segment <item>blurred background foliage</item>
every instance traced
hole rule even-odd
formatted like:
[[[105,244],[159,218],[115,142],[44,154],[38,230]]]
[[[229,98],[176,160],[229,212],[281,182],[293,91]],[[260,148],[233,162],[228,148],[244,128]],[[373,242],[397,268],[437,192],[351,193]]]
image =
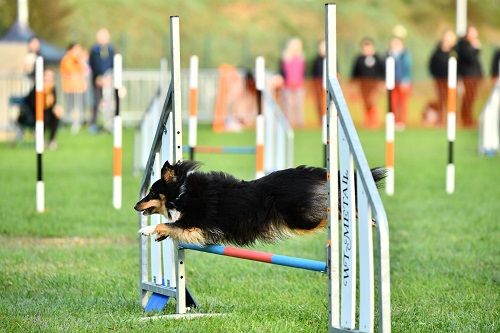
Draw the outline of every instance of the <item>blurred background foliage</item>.
[[[95,30],[103,26],[109,27],[115,46],[124,54],[127,67],[158,67],[160,58],[168,55],[169,15],[181,16],[182,59],[185,66],[190,54],[199,54],[201,67],[215,67],[223,63],[252,68],[255,55],[265,55],[269,69],[276,69],[283,46],[288,38],[296,36],[303,40],[307,57],[312,60],[316,52],[318,41],[323,38],[324,22],[324,1],[282,0],[253,1],[249,0],[140,0],[82,0],[30,0],[30,25],[36,34],[64,48],[70,41],[78,41],[88,48],[94,41]],[[407,43],[413,54],[416,79],[427,79],[427,60],[444,28],[455,28],[455,0],[337,0],[339,71],[344,75],[349,73],[352,60],[358,49],[358,42],[367,35],[375,40],[380,52],[384,52],[393,27],[397,24],[403,24],[408,31]],[[468,0],[468,21],[478,27],[483,45],[482,59],[485,70],[489,71],[493,48],[500,46],[500,0]],[[12,24],[16,14],[16,0],[0,0],[0,34]]]

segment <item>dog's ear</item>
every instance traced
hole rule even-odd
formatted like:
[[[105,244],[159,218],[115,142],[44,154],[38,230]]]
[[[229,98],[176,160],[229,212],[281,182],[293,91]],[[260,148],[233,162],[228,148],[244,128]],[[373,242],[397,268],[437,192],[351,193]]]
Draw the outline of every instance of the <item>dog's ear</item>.
[[[200,163],[193,161],[180,161],[172,165],[167,161],[163,166],[161,170],[161,174],[162,178],[167,182],[174,182],[178,181],[182,182],[190,171],[196,171],[200,167]]]
[[[164,181],[169,182],[174,182],[176,181],[176,177],[175,173],[174,168],[168,161],[166,161],[161,169],[161,176]]]

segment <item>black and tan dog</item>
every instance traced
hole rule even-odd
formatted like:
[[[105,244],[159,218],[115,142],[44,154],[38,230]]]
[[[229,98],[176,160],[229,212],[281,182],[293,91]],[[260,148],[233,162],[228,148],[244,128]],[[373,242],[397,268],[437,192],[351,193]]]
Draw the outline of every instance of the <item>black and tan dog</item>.
[[[145,235],[157,234],[156,240],[160,241],[168,237],[178,241],[203,245],[220,243],[224,244],[251,245],[257,240],[271,242],[293,234],[301,234],[317,230],[326,226],[328,199],[325,168],[301,166],[274,172],[257,180],[247,181],[239,180],[229,174],[221,172],[198,172],[199,162],[184,161],[171,166],[167,161],[161,171],[161,178],[152,185],[149,194],[133,207],[145,215],[163,214],[170,222],[142,228],[139,232]],[[384,178],[386,169],[376,168],[371,171],[376,183]]]

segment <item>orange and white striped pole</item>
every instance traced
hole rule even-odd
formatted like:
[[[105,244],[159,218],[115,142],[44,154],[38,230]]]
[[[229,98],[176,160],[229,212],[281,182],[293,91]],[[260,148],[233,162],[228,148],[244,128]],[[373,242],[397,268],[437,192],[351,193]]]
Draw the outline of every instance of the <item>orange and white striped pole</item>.
[[[388,95],[388,111],[386,115],[386,167],[387,171],[386,184],[386,194],[390,196],[394,194],[395,181],[394,176],[394,169],[395,153],[394,149],[395,129],[395,121],[392,106],[392,94],[395,84],[395,62],[394,58],[389,56],[386,60],[386,87]]]
[[[42,56],[37,56],[35,64],[35,117],[36,121],[35,126],[35,138],[36,142],[35,144],[37,159],[37,170],[36,193],[36,208],[37,212],[45,212],[45,190],[43,178],[42,160],[44,149],[44,77],[44,65]]]
[[[113,61],[113,83],[115,94],[115,114],[113,122],[113,207],[116,209],[120,209],[122,205],[122,120],[120,114],[120,103],[119,92],[122,87],[122,58],[121,54],[115,54]]]
[[[326,116],[327,112],[326,107],[327,109],[326,80],[326,56],[323,62],[322,88],[321,105],[321,111],[322,119],[321,117],[322,129],[323,154],[324,160],[324,166],[326,169],[327,163],[327,120]]]
[[[256,119],[256,179],[260,178],[264,176],[264,117],[262,109],[263,107],[263,100],[262,95],[265,88],[265,61],[264,57],[260,56],[256,58],[255,67],[255,79],[257,94],[257,109],[258,111]]]
[[[456,88],[457,86],[457,61],[455,57],[450,57],[448,61],[448,78],[447,101],[447,127],[448,149],[448,161],[446,171],[446,192],[449,194],[453,194],[455,187],[455,176],[454,153],[454,148],[453,150],[456,134],[456,116],[457,94]]]
[[[189,132],[189,143],[189,158],[191,161],[194,160],[194,156],[195,148],[197,144],[197,131],[198,103],[198,70],[199,64],[198,57],[194,55],[190,57],[190,64],[189,87]]]

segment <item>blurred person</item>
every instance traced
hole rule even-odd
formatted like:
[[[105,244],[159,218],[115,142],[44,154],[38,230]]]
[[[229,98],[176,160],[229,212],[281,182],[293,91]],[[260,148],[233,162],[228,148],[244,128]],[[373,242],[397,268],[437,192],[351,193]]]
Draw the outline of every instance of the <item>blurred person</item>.
[[[40,41],[38,37],[32,36],[28,42],[28,51],[25,56],[23,69],[25,74],[34,82],[35,76],[35,65],[36,59],[40,54]]]
[[[85,68],[84,61],[82,57],[82,47],[77,43],[71,43],[67,49],[67,51],[61,61],[60,66],[62,89],[64,96],[65,107],[72,120],[72,124],[71,131],[76,134],[81,128],[84,116],[84,93],[86,89],[85,72]]]
[[[395,85],[393,90],[391,103],[394,114],[396,129],[400,130],[404,130],[406,126],[407,120],[408,102],[411,91],[411,81],[412,71],[411,73],[412,61],[411,56],[405,45],[403,38],[407,34],[402,32],[404,28],[401,26],[396,26],[402,29],[394,29],[398,34],[393,36],[390,40],[388,54],[388,56],[392,56],[395,60]]]
[[[235,92],[230,108],[232,111],[230,116],[233,122],[233,129],[239,130],[250,127],[254,125],[258,110],[257,109],[257,93],[254,76],[251,70],[247,69],[237,85],[238,88]]]
[[[89,88],[92,84],[92,71],[89,64],[89,52],[86,48],[82,48],[81,53],[81,62],[83,66],[84,72],[85,90],[83,94],[83,107],[84,113],[83,123],[84,125],[88,123],[88,120],[86,116],[90,113],[89,106],[93,105],[92,104],[92,92]]]
[[[480,54],[481,43],[480,43],[477,29],[473,26],[467,27],[465,36],[458,41],[456,48],[458,59],[458,74],[462,79],[464,90],[460,112],[462,126],[466,128],[473,128],[475,124],[473,117],[473,108],[478,88],[482,80],[483,74],[479,56]]]
[[[493,55],[491,66],[491,76],[494,82],[495,82],[498,80],[500,68],[500,47],[498,47],[495,51]]]
[[[313,89],[318,119],[321,127],[322,117],[323,113],[327,111],[323,110],[326,108],[326,101],[324,100],[323,75],[323,71],[324,61],[326,53],[326,48],[325,41],[323,40],[319,42],[318,47],[317,54],[313,61],[311,71]]]
[[[454,49],[456,41],[456,36],[452,29],[446,29],[444,32],[429,61],[429,69],[432,77],[433,77],[437,93],[437,102],[433,105],[436,110],[436,123],[440,125],[444,125],[446,119],[447,107],[448,77],[448,61],[451,55],[455,54]]]
[[[304,102],[304,88],[305,66],[305,58],[303,52],[302,40],[295,38],[291,38],[288,42],[283,52],[280,64],[280,72],[283,77],[282,100],[283,108],[288,119],[293,127],[302,128],[304,125],[303,106]]]
[[[373,40],[369,38],[363,38],[360,45],[361,47],[361,53],[356,57],[352,67],[351,76],[352,80],[359,85],[359,90],[363,101],[364,109],[364,120],[363,127],[373,129],[379,127],[380,125],[379,111],[376,104],[378,95],[381,90],[382,83],[384,78],[384,60],[376,53],[376,49]]]
[[[103,92],[102,88],[105,83],[103,78],[106,73],[111,71],[113,67],[113,63],[114,51],[113,47],[110,43],[110,36],[109,31],[105,28],[100,28],[96,34],[96,44],[94,44],[90,50],[89,63],[92,73],[93,99],[92,113],[89,130],[94,133],[98,131],[97,122],[97,118],[99,107],[103,97]]]
[[[47,145],[48,149],[53,150],[57,149],[58,145],[56,141],[56,136],[59,125],[59,121],[63,114],[63,111],[61,106],[57,104],[57,94],[55,84],[55,74],[53,70],[45,70],[43,79],[44,81],[44,121],[45,129],[48,134],[48,141]],[[26,102],[28,107],[33,115],[33,119],[35,119],[36,109],[36,90],[34,86],[27,97]]]

